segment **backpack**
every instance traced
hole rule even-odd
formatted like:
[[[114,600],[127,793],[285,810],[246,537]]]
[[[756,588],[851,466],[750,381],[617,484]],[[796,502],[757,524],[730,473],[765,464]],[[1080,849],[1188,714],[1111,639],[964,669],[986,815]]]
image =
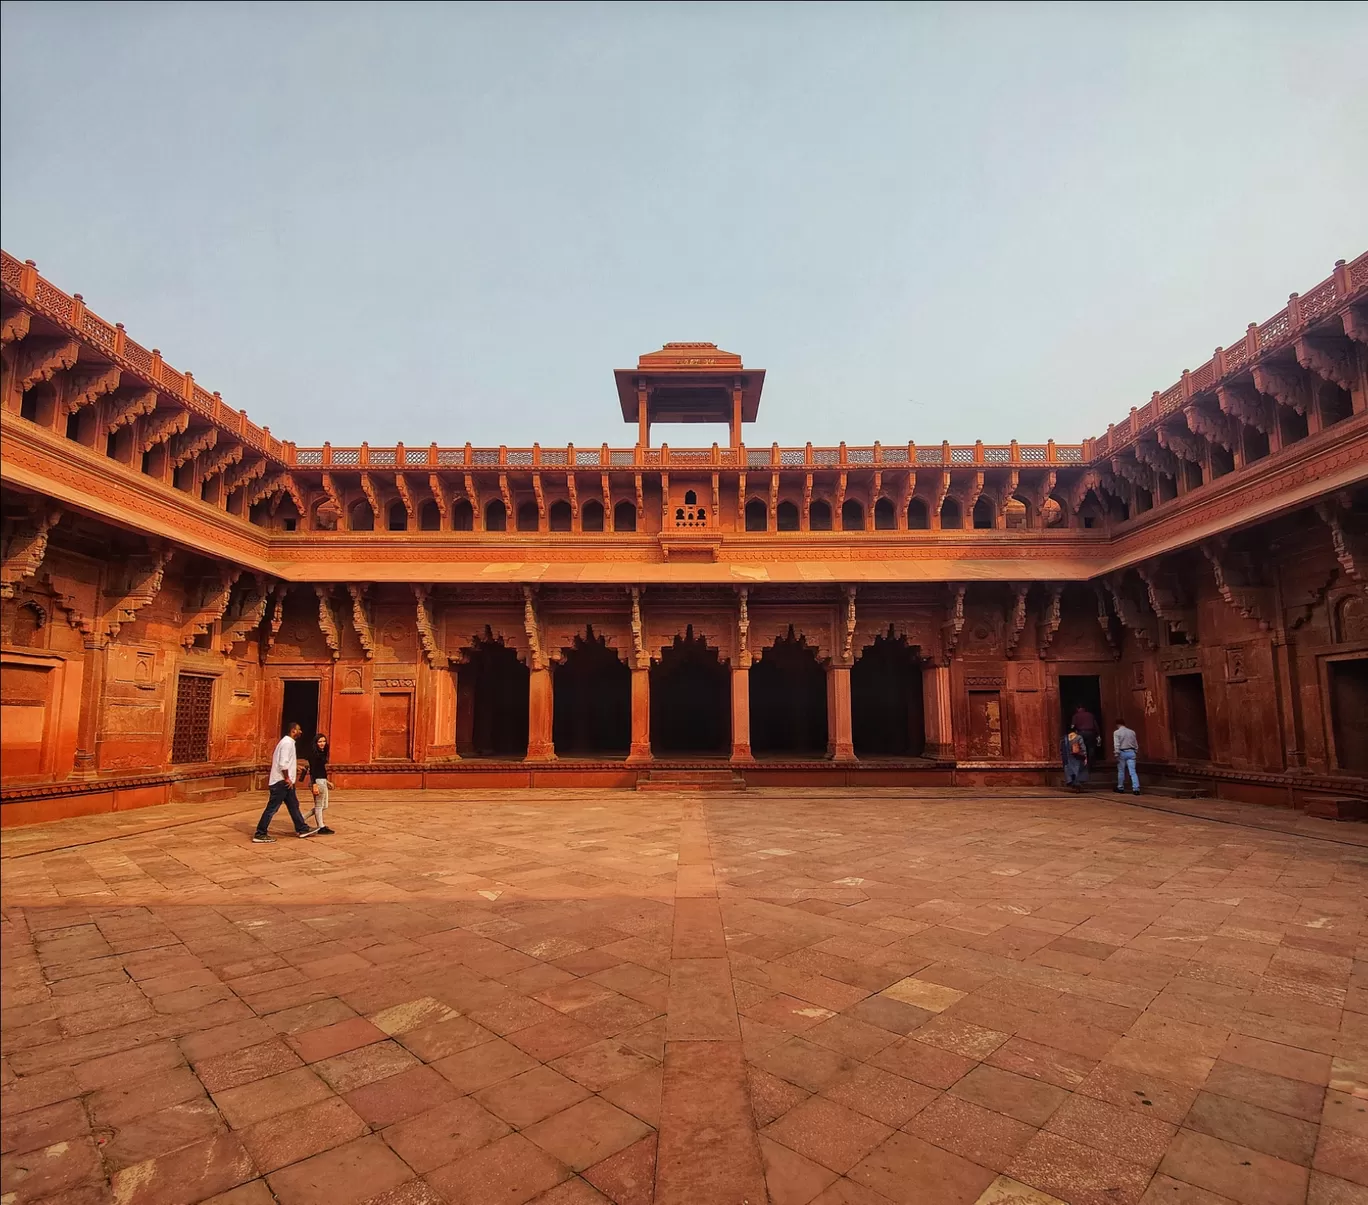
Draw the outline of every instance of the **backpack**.
[[[1086,746],[1081,736],[1076,733],[1068,735],[1068,747],[1071,756],[1080,757],[1086,755]]]

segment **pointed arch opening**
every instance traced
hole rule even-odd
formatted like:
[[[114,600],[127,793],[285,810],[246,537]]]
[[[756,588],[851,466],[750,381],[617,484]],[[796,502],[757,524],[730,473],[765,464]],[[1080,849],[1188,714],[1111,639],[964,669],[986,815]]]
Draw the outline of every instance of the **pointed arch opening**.
[[[908,530],[929,530],[929,509],[925,500],[914,496],[908,503]]]
[[[794,532],[799,530],[799,509],[795,503],[787,499],[778,503],[776,514],[776,530],[783,532]]]
[[[874,530],[894,530],[896,526],[896,514],[893,502],[888,497],[881,497],[876,501],[874,509]]]
[[[987,497],[981,495],[975,502],[972,513],[972,527],[979,530],[992,529],[996,526],[996,511],[992,501]]]
[[[841,510],[841,526],[843,531],[863,531],[865,527],[865,509],[859,501],[854,499],[848,499],[843,502]]]
[[[396,500],[389,505],[387,512],[387,530],[405,532],[408,528],[408,513],[403,501]]]
[[[539,528],[540,513],[536,503],[528,501],[518,505],[516,515],[516,527],[519,532],[536,532]]]
[[[367,500],[363,498],[353,502],[348,509],[348,526],[351,531],[374,531],[375,516]]]
[[[528,738],[529,671],[515,652],[487,627],[465,650],[457,667],[457,750],[462,757],[482,758],[520,758],[526,754]]]
[[[451,509],[452,529],[456,531],[472,531],[474,527],[474,509],[468,499],[462,498],[454,503]]]
[[[754,661],[749,671],[751,747],[756,756],[814,758],[826,756],[828,743],[828,707],[826,673],[817,656],[817,652],[790,624],[786,634],[781,636]]]
[[[419,529],[425,531],[436,531],[441,529],[441,513],[435,501],[427,500],[420,505],[419,512]]]
[[[614,506],[613,517],[614,532],[635,532],[637,528],[637,509],[633,503],[626,501],[620,501]]]
[[[602,502],[596,499],[588,499],[581,508],[581,527],[584,532],[601,533],[605,528],[605,511]]]
[[[745,530],[749,532],[762,532],[768,529],[768,507],[762,499],[752,498],[746,503],[744,516],[745,522]]]
[[[963,513],[960,503],[956,499],[947,496],[942,504],[940,515],[942,529],[961,529],[963,525]]]
[[[652,751],[655,756],[725,756],[730,751],[731,727],[730,670],[702,635],[696,635],[690,623],[682,635],[676,635],[671,645],[663,649],[660,659],[650,667],[650,724]]]
[[[821,499],[817,499],[810,502],[809,513],[809,529],[813,531],[832,531],[832,510],[829,503]]]
[[[489,502],[485,509],[485,530],[489,532],[505,532],[507,528],[508,517],[506,507],[501,499],[494,499]]]
[[[564,650],[563,660],[553,666],[553,742],[557,757],[614,757],[627,755],[631,741],[631,671],[602,635],[596,634],[591,625],[587,625],[584,633],[575,635],[572,646]]]
[[[925,749],[925,730],[922,685],[922,659],[918,648],[908,645],[905,637],[895,635],[891,626],[887,634],[876,636],[873,642],[862,649],[851,670],[851,704],[853,741],[857,757],[921,757]]]
[[[572,530],[573,511],[568,501],[561,499],[552,503],[548,511],[548,527],[551,532],[568,532]]]

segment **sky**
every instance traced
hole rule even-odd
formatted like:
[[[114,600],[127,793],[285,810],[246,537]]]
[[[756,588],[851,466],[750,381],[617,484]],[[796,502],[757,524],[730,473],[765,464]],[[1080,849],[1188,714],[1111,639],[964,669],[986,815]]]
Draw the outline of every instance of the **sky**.
[[[820,4],[88,4],[5,2],[0,90],[0,242],[67,291],[284,439],[315,444],[632,445],[610,374],[670,340],[709,340],[768,371],[758,421],[745,429],[747,444],[1075,441],[1100,433],[1224,345],[1368,248],[1368,4]],[[725,428],[656,428],[655,441],[706,446]]]

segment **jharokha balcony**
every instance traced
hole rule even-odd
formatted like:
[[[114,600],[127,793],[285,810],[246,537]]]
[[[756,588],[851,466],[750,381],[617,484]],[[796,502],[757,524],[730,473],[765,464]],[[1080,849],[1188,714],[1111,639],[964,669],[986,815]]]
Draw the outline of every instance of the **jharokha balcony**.
[[[643,784],[665,773],[718,773],[746,782],[1043,782],[1056,772],[1060,723],[1077,706],[1136,726],[1150,772],[1242,798],[1331,810],[1368,792],[1368,254],[1346,263],[1083,444],[988,442],[920,444],[906,431],[871,446],[748,445],[766,374],[712,343],[669,343],[612,375],[630,446],[298,446],[273,434],[8,253],[3,256],[3,516],[4,823],[136,805],[246,783],[259,773],[284,718],[332,733],[338,782],[372,785]],[[651,443],[653,423],[723,423],[728,443],[690,449]]]

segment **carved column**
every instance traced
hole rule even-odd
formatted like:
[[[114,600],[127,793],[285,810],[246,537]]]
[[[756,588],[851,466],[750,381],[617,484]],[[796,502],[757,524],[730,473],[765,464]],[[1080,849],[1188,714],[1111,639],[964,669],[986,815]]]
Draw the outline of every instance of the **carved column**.
[[[926,732],[925,757],[952,759],[955,754],[951,715],[950,668],[948,664],[928,664],[923,671],[923,700]]]
[[[552,673],[548,666],[532,667],[529,677],[528,743],[526,759],[530,761],[549,761],[555,759],[553,740],[553,698]]]
[[[95,777],[98,772],[97,745],[100,718],[102,713],[107,641],[103,634],[86,635],[84,642],[84,653],[76,751],[72,777],[83,778]]]
[[[850,667],[832,662],[827,669],[828,733],[828,755],[838,762],[849,762],[855,760],[853,745],[850,676]]]
[[[649,667],[634,665],[631,670],[631,741],[628,763],[647,763],[652,757],[650,725],[650,690]]]
[[[752,760],[749,724],[749,665],[743,667],[739,663],[731,668],[731,704],[732,726],[731,758],[732,762],[748,762]]]

